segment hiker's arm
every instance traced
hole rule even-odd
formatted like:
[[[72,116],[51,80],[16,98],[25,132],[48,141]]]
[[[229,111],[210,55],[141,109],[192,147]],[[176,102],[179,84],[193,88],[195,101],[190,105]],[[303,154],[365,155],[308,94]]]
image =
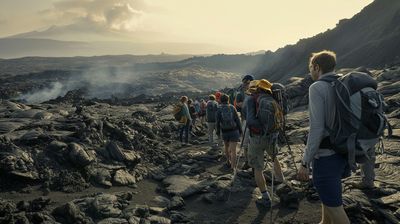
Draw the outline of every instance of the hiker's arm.
[[[246,115],[246,120],[247,124],[249,127],[258,128],[262,128],[262,127],[259,121],[256,117],[256,102],[251,97],[246,103],[246,110],[247,108]]]
[[[244,117],[245,120],[246,118],[247,109],[248,97],[245,97],[245,99],[242,105],[241,110],[241,116]]]
[[[190,115],[189,110],[187,105],[184,105],[184,117],[185,115],[190,122],[192,120]]]
[[[220,110],[218,110],[216,116],[216,135],[219,136],[220,134],[220,126],[221,114]]]
[[[323,93],[318,89],[318,85],[315,84],[310,87],[309,92],[309,124],[310,128],[307,143],[305,152],[303,158],[303,163],[309,164],[313,159],[317,152],[320,144],[324,136],[325,124],[325,113]]]
[[[207,104],[205,111],[205,119],[207,123],[208,121],[209,111],[208,106]]]
[[[238,93],[236,96],[235,102],[236,100],[236,104],[238,107],[242,107],[244,99],[244,95],[242,93]]]

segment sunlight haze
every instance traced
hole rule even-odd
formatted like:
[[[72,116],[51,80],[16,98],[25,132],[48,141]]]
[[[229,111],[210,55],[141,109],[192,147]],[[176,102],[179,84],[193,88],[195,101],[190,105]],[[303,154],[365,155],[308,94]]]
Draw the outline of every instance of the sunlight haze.
[[[129,41],[139,43],[187,43],[204,44],[215,46],[215,52],[228,53],[243,53],[261,50],[275,50],[288,44],[294,44],[300,39],[310,37],[335,27],[339,20],[352,17],[364,7],[372,2],[372,0],[341,0],[329,1],[307,0],[298,1],[292,0],[254,0],[248,1],[228,0],[87,0],[1,0],[0,5],[0,37],[6,37],[37,30],[43,31],[51,27],[57,27],[68,26],[52,33],[48,36],[38,36],[42,38],[73,41]]]

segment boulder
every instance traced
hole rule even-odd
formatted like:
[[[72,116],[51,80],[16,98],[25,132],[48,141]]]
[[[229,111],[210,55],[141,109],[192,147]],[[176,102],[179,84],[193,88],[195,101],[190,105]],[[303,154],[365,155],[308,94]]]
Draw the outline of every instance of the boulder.
[[[182,197],[178,196],[174,196],[171,200],[169,205],[168,208],[172,210],[182,209],[185,205],[184,199]]]
[[[128,220],[120,218],[107,218],[105,219],[104,219],[98,222],[97,224],[129,224]]]
[[[379,87],[378,88],[379,92],[383,94],[384,95],[391,95],[396,94],[400,92],[400,81],[396,81],[398,82],[391,83],[391,84]]]
[[[40,129],[36,129],[38,130],[31,130],[24,134],[20,139],[20,140],[25,141],[33,141],[38,139],[44,136],[44,134],[42,130]]]
[[[33,118],[43,120],[48,120],[52,118],[53,116],[53,114],[45,111],[41,111],[41,112],[36,113]]]
[[[42,110],[34,109],[30,109],[28,110],[16,111],[10,114],[10,117],[13,118],[34,118],[37,113],[42,112],[44,111]]]
[[[51,142],[47,147],[47,149],[51,151],[52,152],[58,153],[62,153],[67,149],[68,145],[66,143],[54,140],[54,141]]]
[[[111,179],[111,174],[109,170],[104,168],[99,167],[95,167],[97,168],[90,169],[91,174],[93,179],[95,182],[96,183],[107,187],[111,187],[112,186]]]
[[[205,188],[212,185],[215,182],[211,180],[206,180],[200,181],[187,177],[189,176],[179,175],[173,175],[165,178],[163,181],[164,184],[167,185],[166,189],[169,194],[185,197],[192,195],[199,192]]]
[[[3,105],[9,110],[12,111],[16,111],[29,110],[30,108],[30,107],[23,104],[19,103],[12,102],[7,100],[8,101],[3,101]]]
[[[125,162],[131,164],[136,164],[140,162],[141,158],[139,154],[133,151],[125,150],[121,148],[118,144],[114,142],[110,142],[106,147],[112,159],[117,160],[115,161]]]
[[[55,217],[58,222],[65,223],[77,223],[88,224],[95,223],[88,217],[86,217],[84,213],[80,211],[79,207],[74,204],[73,202],[69,202],[69,203],[63,205],[56,208],[52,211],[52,215]]]
[[[152,216],[151,216],[147,218],[150,222],[152,224],[171,224],[171,220],[167,218],[159,216],[154,215]]]
[[[1,122],[0,123],[0,134],[5,134],[13,131],[23,126],[24,124],[20,122],[15,122],[3,121]]]
[[[84,147],[76,143],[71,143],[68,145],[69,155],[70,161],[76,165],[80,167],[83,167],[88,165],[92,162],[94,161],[94,157],[87,152],[84,148]]]
[[[96,196],[92,203],[91,207],[93,212],[96,216],[97,217],[109,218],[110,217],[116,218],[120,216],[122,212],[119,207],[120,207],[120,205],[118,201],[118,199],[115,195],[105,194],[101,194],[97,196]]]
[[[169,206],[171,201],[167,198],[162,196],[157,196],[151,201],[154,203],[158,206],[163,207],[167,207]]]
[[[125,186],[129,185],[137,183],[136,182],[136,180],[134,176],[133,176],[128,172],[122,169],[117,171],[116,172],[114,175],[113,181],[116,185]]]

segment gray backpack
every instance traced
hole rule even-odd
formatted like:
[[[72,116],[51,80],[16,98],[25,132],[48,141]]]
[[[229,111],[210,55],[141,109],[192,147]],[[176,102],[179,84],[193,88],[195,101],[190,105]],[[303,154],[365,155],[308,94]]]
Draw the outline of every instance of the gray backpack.
[[[259,120],[263,127],[263,130],[259,130],[256,128],[251,128],[252,133],[259,134],[266,134],[268,135],[273,133],[277,133],[281,130],[283,123],[283,112],[281,108],[274,98],[270,95],[264,94],[259,94],[259,95],[252,96],[256,103],[256,116]]]
[[[221,122],[220,126],[223,131],[227,131],[234,130],[238,127],[237,126],[235,119],[235,114],[234,116],[235,111],[234,107],[231,105],[222,105],[220,106],[221,116]]]
[[[209,101],[207,104],[206,108],[206,112],[207,118],[206,116],[207,122],[216,122],[216,116],[218,108],[218,103],[214,101]]]
[[[340,154],[347,154],[349,165],[354,172],[356,168],[356,162],[362,162],[369,158],[367,152],[370,150],[375,150],[375,146],[383,135],[386,128],[389,128],[389,135],[391,135],[391,129],[384,112],[384,101],[383,97],[377,90],[377,81],[367,74],[359,72],[352,72],[345,75],[327,76],[323,76],[318,80],[330,83],[335,92],[335,100],[336,108],[333,129],[327,129],[330,135],[321,142],[320,148],[331,148]]]

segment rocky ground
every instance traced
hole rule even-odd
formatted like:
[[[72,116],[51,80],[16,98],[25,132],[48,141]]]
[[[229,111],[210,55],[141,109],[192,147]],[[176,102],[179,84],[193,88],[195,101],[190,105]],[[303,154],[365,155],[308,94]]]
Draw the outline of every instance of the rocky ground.
[[[177,125],[171,115],[172,106],[168,103],[171,99],[160,97],[141,97],[121,102],[117,99],[111,100],[87,100],[80,97],[79,92],[70,92],[67,96],[40,104],[24,104],[3,99],[0,104],[0,223],[272,223],[315,223],[319,221],[320,207],[318,196],[310,184],[298,182],[295,177],[296,171],[294,163],[299,164],[304,147],[303,140],[308,125],[306,112],[308,79],[294,78],[287,84],[294,108],[288,117],[287,133],[290,139],[291,151],[283,144],[280,149],[279,158],[289,184],[275,185],[274,204],[272,211],[255,205],[254,200],[258,193],[250,170],[241,170],[233,180],[233,173],[223,167],[224,160],[220,149],[208,146],[204,126],[200,125],[195,128],[190,146],[181,147],[176,140]],[[400,186],[398,168],[400,164],[400,121],[399,96],[400,68],[374,71],[370,73],[380,81],[379,89],[383,93],[388,104],[388,118],[394,129],[394,137],[384,140],[385,152],[377,156],[375,188],[370,190],[358,189],[352,185],[360,180],[359,172],[343,181],[345,209],[353,223],[400,223]],[[271,180],[270,165],[268,162],[265,176],[270,185]]]

